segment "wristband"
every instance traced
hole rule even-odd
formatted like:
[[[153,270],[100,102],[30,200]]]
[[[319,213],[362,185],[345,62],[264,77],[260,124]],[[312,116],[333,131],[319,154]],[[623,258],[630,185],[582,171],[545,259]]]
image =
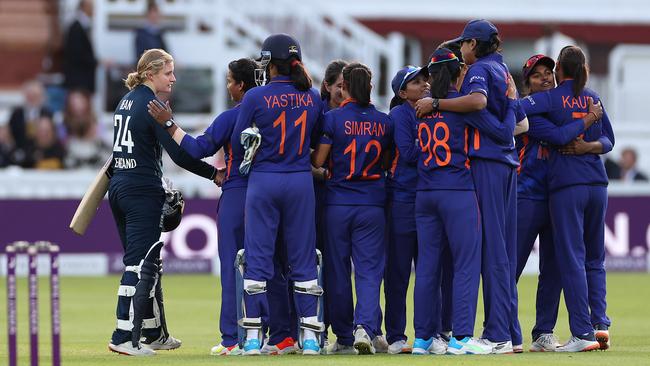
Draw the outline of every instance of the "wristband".
[[[432,105],[433,111],[437,111],[439,107],[439,102],[440,102],[438,98],[433,98],[432,101]]]

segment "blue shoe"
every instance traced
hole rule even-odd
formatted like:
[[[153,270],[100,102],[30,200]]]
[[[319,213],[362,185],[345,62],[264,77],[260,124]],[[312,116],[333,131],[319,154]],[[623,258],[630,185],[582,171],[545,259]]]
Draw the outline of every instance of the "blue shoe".
[[[309,339],[302,342],[303,350],[302,354],[305,355],[319,355],[321,351],[321,349],[317,341],[312,339]]]
[[[244,355],[259,355],[261,354],[260,349],[260,343],[259,339],[255,338],[253,339],[247,339],[244,344]]]
[[[420,355],[427,354],[429,353],[428,349],[429,349],[433,342],[433,337],[430,338],[426,340],[420,338],[416,338],[413,345],[412,354],[416,355]]]

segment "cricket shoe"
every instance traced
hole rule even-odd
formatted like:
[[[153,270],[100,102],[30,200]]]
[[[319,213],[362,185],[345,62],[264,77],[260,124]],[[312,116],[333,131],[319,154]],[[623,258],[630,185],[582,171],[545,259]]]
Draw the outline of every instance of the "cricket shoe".
[[[252,356],[259,355],[261,354],[260,347],[260,343],[259,339],[255,338],[251,339],[247,339],[244,344],[243,355],[246,356]]]
[[[162,334],[160,337],[154,340],[146,339],[140,341],[143,346],[153,350],[173,350],[179,348],[182,344],[181,340],[177,339],[170,335],[165,338]]]
[[[461,340],[457,340],[455,337],[451,337],[448,345],[446,353],[454,355],[475,354],[483,355],[492,353],[492,347],[474,338],[470,337],[466,337]]]
[[[386,338],[382,335],[378,335],[373,339],[372,343],[376,351],[376,353],[387,353],[389,345],[388,344]]]
[[[593,334],[592,335],[585,337],[589,339],[583,339],[578,337],[572,336],[567,343],[564,344],[557,347],[556,352],[584,352],[596,350],[600,349],[600,344],[596,340]]]
[[[319,343],[314,339],[307,339],[302,342],[302,354],[305,355],[320,355],[321,353],[321,349]]]
[[[478,340],[485,345],[492,348],[492,354],[510,354],[514,353],[513,346],[511,341],[493,342],[486,338],[482,338]]]
[[[408,344],[406,340],[399,340],[389,345],[388,349],[388,353],[391,354],[410,354],[412,351],[412,347]]]
[[[235,356],[242,355],[243,352],[239,345],[237,344],[230,346],[224,346],[224,345],[220,343],[220,344],[215,346],[211,348],[211,350],[210,354],[214,356]]]
[[[261,349],[261,354],[268,355],[277,355],[292,354],[296,354],[298,349],[295,344],[294,338],[288,337],[279,343],[275,345],[270,345],[267,341]]]
[[[451,339],[452,333],[451,331],[444,331],[440,333],[439,332],[439,337],[444,341],[446,342],[444,343],[449,343],[450,339]]]
[[[610,348],[611,344],[609,335],[608,326],[607,326],[603,324],[597,324],[595,327],[595,337],[600,346],[600,350],[606,350]]]
[[[133,347],[131,340],[123,343],[116,345],[109,343],[108,347],[110,351],[120,354],[130,356],[152,356],[156,354],[156,352],[150,348],[144,347],[140,345],[137,347]]]
[[[328,346],[325,350],[325,354],[330,355],[357,355],[358,353],[354,346],[348,345],[344,345],[340,344],[336,341]]]
[[[557,347],[560,345],[557,339],[554,334],[550,333],[541,334],[533,341],[529,350],[531,352],[555,352]]]
[[[417,355],[430,354],[434,354],[441,355],[446,353],[447,349],[447,344],[441,338],[437,337],[432,337],[426,340],[420,338],[416,338],[413,345],[412,354]]]
[[[355,341],[354,339],[354,345],[353,345],[360,355],[375,354],[376,352],[375,348],[372,341],[367,333],[364,328],[359,324],[354,332]]]
[[[519,353],[523,353],[523,344],[515,344],[517,345],[513,345],[513,353],[517,354]]]

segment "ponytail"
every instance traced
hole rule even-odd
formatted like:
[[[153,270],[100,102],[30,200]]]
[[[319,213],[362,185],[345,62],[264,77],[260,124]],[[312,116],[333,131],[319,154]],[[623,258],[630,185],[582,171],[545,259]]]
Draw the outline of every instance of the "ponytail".
[[[352,63],[347,66],[342,71],[344,82],[347,86],[348,92],[352,98],[356,100],[357,104],[365,107],[370,104],[370,95],[372,87],[371,82],[372,74],[370,70],[366,65],[359,63]]]
[[[455,84],[460,74],[461,69],[460,64],[457,60],[456,62],[444,62],[430,66],[429,69],[431,81],[430,86],[430,90],[432,98],[440,98],[442,99],[447,97],[450,86]]]
[[[130,90],[145,82],[147,78],[147,73],[156,74],[168,63],[173,62],[173,59],[171,55],[162,49],[149,49],[142,54],[138,62],[136,71],[129,73],[127,77],[124,81],[126,87]]]
[[[278,71],[278,74],[286,76],[290,76],[291,81],[296,88],[301,91],[308,91],[312,86],[312,80],[302,62],[295,57],[291,57],[288,59],[272,59],[271,63],[275,65]]]
[[[390,102],[389,110],[392,110],[393,108],[403,104],[405,100],[398,95],[394,95]]]
[[[477,42],[476,46],[475,53],[476,58],[481,58],[487,56],[496,52],[501,52],[501,41],[498,34],[492,34],[489,41],[482,41],[477,39],[476,42]]]
[[[558,64],[559,62],[564,77],[573,79],[573,92],[575,98],[580,95],[584,89],[588,78],[588,70],[584,53],[578,46],[565,46],[560,52],[558,59]]]

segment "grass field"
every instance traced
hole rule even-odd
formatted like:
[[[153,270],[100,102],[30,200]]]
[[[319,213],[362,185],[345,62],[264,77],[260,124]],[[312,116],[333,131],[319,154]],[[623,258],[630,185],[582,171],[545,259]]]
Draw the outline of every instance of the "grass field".
[[[115,322],[114,317],[118,276],[88,278],[64,277],[61,284],[62,318],[62,352],[64,365],[189,365],[205,365],[219,363],[256,364],[309,364],[348,365],[409,364],[464,365],[468,364],[505,366],[513,364],[560,365],[610,364],[623,365],[650,365],[650,315],[646,312],[650,299],[650,274],[608,274],[608,312],[613,321],[611,330],[613,346],[609,351],[580,354],[535,354],[476,356],[421,356],[399,355],[351,356],[320,356],[316,357],[286,356],[239,358],[215,357],[209,356],[209,350],[218,340],[218,313],[219,305],[218,278],[210,276],[165,276],[166,307],[169,327],[173,335],[183,340],[183,346],[177,351],[162,351],[155,357],[144,359],[118,356],[107,351],[107,344]],[[534,319],[534,304],[536,277],[522,277],[520,285],[520,320],[526,336],[524,344],[526,351],[530,343],[530,332]],[[28,365],[27,295],[25,279],[19,279],[19,365]],[[40,283],[41,301],[41,365],[50,364],[50,342],[48,290],[44,277]],[[2,332],[0,339],[0,364],[7,364],[6,321],[6,296],[5,277],[0,287],[0,325]],[[556,334],[564,341],[569,336],[565,307],[562,303]],[[406,331],[412,341],[413,329],[409,322]],[[482,311],[480,307],[478,321],[482,320]]]

